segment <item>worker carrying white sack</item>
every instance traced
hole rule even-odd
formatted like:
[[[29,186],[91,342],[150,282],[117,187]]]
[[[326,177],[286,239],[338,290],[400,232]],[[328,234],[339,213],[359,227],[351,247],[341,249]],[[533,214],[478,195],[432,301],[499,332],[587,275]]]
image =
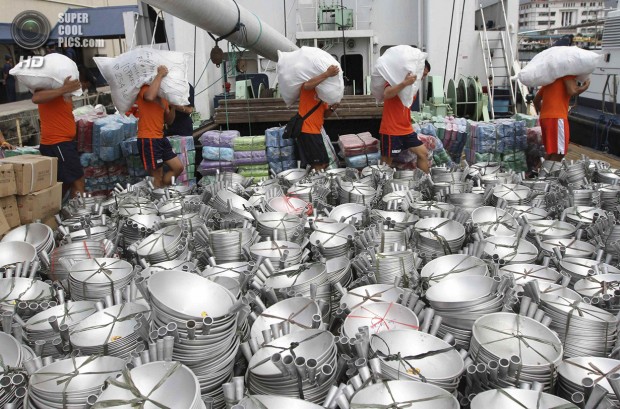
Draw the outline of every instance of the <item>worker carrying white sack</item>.
[[[585,81],[590,74],[603,62],[604,56],[600,54],[574,46],[557,46],[546,49],[535,56],[517,75],[517,79],[526,86],[531,87],[538,87],[548,85],[552,83],[557,79],[567,76],[577,76],[579,81]]]
[[[45,56],[37,56],[23,60],[10,70],[9,74],[16,77],[20,83],[24,85],[33,93],[37,90],[43,90],[58,89],[64,86],[65,80],[69,77],[73,80],[78,80],[80,76],[78,68],[75,62],[63,54],[56,53],[52,53]],[[82,88],[80,87],[66,96],[82,96]]]
[[[168,70],[159,87],[158,96],[167,100],[170,104],[184,106],[189,105],[189,84],[187,76],[190,56],[186,53],[155,49],[148,47],[141,47],[129,51],[113,58],[105,57],[93,57],[94,60],[110,87],[113,102],[119,112],[124,113],[130,110],[135,101],[142,86],[146,84],[151,84],[155,77],[159,66],[166,66]]]
[[[391,86],[395,86],[401,83],[405,78],[409,74],[416,76],[416,81],[399,91],[398,95],[404,106],[410,107],[414,101],[414,97],[417,93],[424,75],[425,63],[427,54],[416,48],[406,45],[401,45],[392,47],[385,51],[383,55],[377,59],[371,77],[371,91],[373,96],[380,102],[384,100],[384,90],[386,81]]]

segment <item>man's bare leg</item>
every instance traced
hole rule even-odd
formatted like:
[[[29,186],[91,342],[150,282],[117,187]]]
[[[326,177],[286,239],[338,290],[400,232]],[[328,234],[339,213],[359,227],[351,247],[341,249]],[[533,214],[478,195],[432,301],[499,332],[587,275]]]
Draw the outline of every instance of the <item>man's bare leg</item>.
[[[162,174],[162,181],[163,185],[168,186],[172,185],[172,177],[177,178],[184,171],[184,167],[179,158],[177,157],[172,159],[165,162],[169,169],[165,174]]]
[[[419,146],[410,148],[409,149],[412,153],[416,154],[417,160],[417,167],[423,171],[428,174],[430,170],[430,163],[428,159],[428,149],[423,145]]]
[[[161,167],[154,170],[149,171],[148,173],[153,179],[153,184],[156,189],[164,187],[163,186],[163,167]]]
[[[82,195],[84,195],[85,191],[85,180],[84,176],[79,179],[78,179],[71,183],[70,190],[71,188],[71,198],[76,197],[76,196],[78,192]]]
[[[552,154],[547,154],[545,158],[547,160],[556,161],[561,162],[564,157],[564,155],[562,154],[554,153]]]

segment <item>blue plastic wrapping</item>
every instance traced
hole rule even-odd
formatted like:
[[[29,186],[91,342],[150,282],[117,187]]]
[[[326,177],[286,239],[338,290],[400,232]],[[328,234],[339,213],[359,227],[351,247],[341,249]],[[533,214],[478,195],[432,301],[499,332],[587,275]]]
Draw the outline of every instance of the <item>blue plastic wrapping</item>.
[[[283,161],[269,162],[269,167],[277,174],[286,170],[292,169],[297,167],[297,165],[296,161],[292,160],[287,160],[289,161]]]
[[[267,147],[267,159],[269,162],[274,161],[290,160],[295,161],[295,146],[287,146],[285,147]]]
[[[269,129],[265,130],[266,144],[267,147],[272,147],[293,146],[295,141],[291,139],[283,139],[282,136],[284,132],[284,127],[274,127]]]
[[[492,153],[497,151],[496,128],[494,124],[489,124],[479,123],[476,128],[476,144],[475,148],[476,152],[481,153]]]
[[[377,152],[378,153],[372,153],[350,157],[345,157],[345,162],[347,167],[358,168],[363,168],[367,166],[377,165],[381,158],[381,153]]]
[[[210,146],[203,146],[202,153],[203,159],[211,161],[219,161],[232,162],[233,160],[234,152],[232,148],[222,148]]]

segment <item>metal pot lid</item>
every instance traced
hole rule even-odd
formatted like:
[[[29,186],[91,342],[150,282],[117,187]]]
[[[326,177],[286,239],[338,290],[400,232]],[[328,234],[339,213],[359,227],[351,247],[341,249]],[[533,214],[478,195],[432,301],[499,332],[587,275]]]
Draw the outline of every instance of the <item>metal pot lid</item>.
[[[289,322],[290,326],[290,333],[313,328],[312,324],[314,315],[320,315],[321,311],[318,305],[315,301],[308,298],[300,297],[295,297],[284,300],[272,305],[260,314],[260,315],[252,325],[251,330],[251,337],[261,339],[263,330],[270,330],[270,324],[278,324],[282,322]]]
[[[560,296],[570,300],[578,301],[582,301],[582,297],[575,291],[563,286],[559,284],[555,284],[540,280],[532,280],[537,284],[539,289],[542,294],[546,294]],[[522,288],[520,285],[516,288]]]
[[[576,321],[583,321],[606,325],[612,324],[615,326],[617,322],[616,316],[602,309],[580,301],[576,301],[557,295],[548,293],[546,294],[541,294],[541,299],[546,306],[566,316],[569,316]],[[554,322],[554,324],[559,324],[558,322]]]
[[[267,229],[276,230],[274,229],[289,231],[296,229],[300,226],[302,220],[298,216],[290,213],[282,212],[264,212],[266,213],[259,214],[257,219],[257,223],[259,227],[263,227]]]
[[[453,172],[446,172],[434,174],[432,178],[434,182],[445,183],[459,182],[463,182],[465,177],[468,176],[461,171],[455,171]]]
[[[179,243],[182,231],[178,225],[165,227],[148,236],[137,244],[137,251],[138,256],[143,257],[164,253],[173,252]]]
[[[475,207],[481,206],[484,202],[484,196],[480,194],[474,193],[452,193],[448,195],[448,202],[457,205],[465,206],[470,207],[477,206]]]
[[[605,211],[599,208],[588,206],[576,206],[565,209],[565,220],[570,221],[574,223],[591,224],[594,222],[595,218],[600,217],[605,215],[607,213]]]
[[[12,336],[1,331],[0,336],[0,368],[3,373],[9,372],[10,368],[16,368],[21,366],[22,362],[22,350],[18,341]]]
[[[459,276],[451,279],[442,281],[429,288],[426,293],[426,297],[432,306],[439,309],[448,308],[465,308],[485,302],[490,298],[495,298],[495,287],[497,287],[497,283],[493,278],[484,276]]]
[[[0,242],[0,267],[16,264],[17,263],[30,262],[34,261],[37,256],[37,250],[32,244],[24,242],[14,241]]]
[[[459,223],[451,219],[434,217],[420,220],[415,225],[415,230],[425,244],[433,246],[438,246],[439,249],[445,245],[449,246],[453,253],[459,250],[465,238],[465,228]]]
[[[152,275],[147,284],[148,290],[155,302],[180,318],[203,320],[206,316],[217,318],[228,315],[231,307],[236,300],[228,290],[222,286],[196,274],[180,271],[169,270],[158,272]]]
[[[515,237],[504,237],[492,236],[485,239],[484,243],[484,254],[491,259],[495,255],[497,255],[499,260],[504,260],[507,264],[532,263],[538,258],[538,250],[533,244],[525,240],[520,240]]]
[[[340,303],[345,304],[349,310],[352,310],[362,306],[366,306],[378,302],[386,302],[390,303],[397,302],[401,294],[403,294],[403,289],[389,284],[372,284],[351,289],[341,298]]]
[[[383,221],[387,221],[388,219],[397,223],[409,223],[413,224],[419,220],[419,217],[413,214],[409,213],[393,211],[388,211],[373,209],[371,212],[373,219],[377,218],[378,220]]]
[[[522,185],[510,184],[501,184],[503,185],[496,186],[493,190],[493,196],[497,199],[503,199],[510,204],[519,204],[528,200],[532,190],[527,187]]]
[[[253,394],[246,397],[239,402],[239,406],[245,409],[280,409],[284,408],[291,409],[323,409],[323,407],[319,405],[303,400],[289,397],[270,395],[255,395]]]
[[[481,175],[487,175],[494,174],[499,172],[501,167],[498,162],[477,162],[470,166],[470,174],[475,172],[471,172],[471,170],[476,170]]]
[[[470,409],[484,409],[491,408],[514,409],[532,408],[541,409],[555,409],[560,408],[569,409],[573,408],[578,409],[577,406],[566,400],[551,394],[537,391],[511,388],[512,389],[497,389],[485,391],[477,394],[470,404]]]
[[[529,221],[545,219],[549,214],[546,210],[539,207],[530,206],[526,205],[513,205],[509,207],[508,206],[508,210],[515,218],[519,218],[521,216],[526,216]]]
[[[43,281],[20,277],[14,277],[12,278],[0,278],[0,304],[8,305],[12,307],[19,301],[41,301],[50,300],[54,297],[54,292],[51,286]]]
[[[499,208],[488,206],[483,206],[474,210],[471,215],[473,223],[478,226],[486,236],[514,236],[519,225],[513,216],[509,213]]]
[[[565,385],[575,386],[575,392],[582,389],[582,380],[587,377],[595,381],[595,383],[606,389],[610,398],[616,400],[613,390],[606,377],[608,375],[616,373],[620,373],[620,360],[610,359],[611,358],[590,356],[588,357],[575,357],[564,359],[562,363],[558,366],[557,370],[561,387]]]
[[[178,270],[182,271],[191,272],[196,271],[197,267],[194,263],[181,260],[172,260],[155,264],[148,267],[138,273],[138,276],[148,278],[157,272],[165,270]]]
[[[151,201],[145,198],[131,196],[123,199],[118,205],[118,212],[121,217],[127,217],[138,214],[145,215],[158,215],[158,210],[155,204]]]
[[[291,169],[278,173],[277,176],[278,178],[282,178],[287,180],[291,182],[295,182],[302,179],[303,178],[307,175],[308,171],[307,169]]]
[[[577,227],[569,223],[556,220],[535,220],[528,223],[530,230],[527,235],[539,234],[542,240],[557,238],[568,238],[574,236]]]
[[[242,197],[226,189],[222,189],[217,192],[213,200],[213,207],[219,211],[225,213],[233,212],[247,219],[252,220],[253,216],[248,212],[244,210],[250,206],[248,201]]]
[[[72,266],[70,272],[70,278],[75,281],[86,285],[95,284],[104,284],[109,287],[111,284],[120,283],[118,288],[122,288],[131,278],[133,271],[133,266],[127,261],[115,258],[97,258],[80,261]]]
[[[51,252],[54,246],[53,233],[52,229],[46,225],[41,223],[30,223],[16,228],[10,231],[2,238],[1,242],[10,242],[14,241],[21,242],[25,242],[31,244],[36,248],[38,252],[42,251]]]
[[[468,255],[444,255],[433,260],[426,264],[421,270],[420,275],[427,284],[428,288],[445,280],[456,278],[462,276],[485,276],[489,274],[488,266],[485,262],[476,257]]]
[[[455,206],[452,204],[442,202],[430,201],[418,201],[416,202],[410,203],[409,207],[415,213],[421,216],[437,217],[441,217],[442,214],[446,212],[450,212],[455,210]]]
[[[281,212],[297,215],[300,215],[308,212],[311,207],[307,202],[299,198],[293,197],[283,196],[278,197],[274,197],[268,201],[267,208],[272,211]]]
[[[541,249],[552,255],[553,247],[564,247],[566,257],[587,258],[591,257],[596,251],[595,246],[587,242],[581,241],[574,238],[555,238],[541,241]]]
[[[347,223],[354,218],[359,222],[364,221],[367,217],[369,210],[368,206],[362,204],[354,203],[347,203],[334,207],[327,217],[337,220],[340,223]]]
[[[65,304],[56,306],[40,312],[28,319],[24,328],[27,332],[48,331],[53,331],[48,321],[51,316],[57,317],[57,321],[59,326],[66,323],[70,328],[77,324],[87,317],[93,314],[97,311],[95,307],[95,301],[67,301]]]
[[[408,308],[400,304],[392,302],[379,302],[375,303],[362,305],[352,310],[346,318],[342,327],[344,335],[350,338],[355,338],[355,334],[359,332],[359,328],[364,326],[368,327],[371,335],[380,333],[384,331],[399,329],[417,330],[419,325],[419,321],[416,315]]]
[[[309,263],[305,264],[300,264],[283,269],[267,278],[265,282],[265,286],[275,289],[284,289],[302,287],[308,286],[312,283],[321,284],[327,280],[326,268],[324,264],[320,263]]]
[[[150,401],[144,407],[162,407],[190,409],[199,408],[198,403],[200,399],[200,386],[197,378],[191,370],[178,362],[169,362],[159,361],[145,364],[120,375],[115,380],[122,385],[133,385],[138,394],[134,394],[129,386],[122,387],[112,384],[107,387],[98,398],[96,405],[103,407],[112,407],[111,402],[126,402],[114,406],[121,407],[125,406],[129,407],[136,399],[140,400],[147,395]]]
[[[576,282],[574,285],[574,289],[582,296],[593,297],[598,297],[607,294],[614,297],[614,292],[620,288],[620,274],[601,274],[599,275],[589,276]]]
[[[286,251],[288,255],[287,259],[298,259],[302,251],[301,246],[293,242],[278,240],[280,241],[272,240],[265,241],[253,244],[250,248],[250,254],[256,258],[261,257],[276,259],[281,259]]]
[[[395,170],[386,164],[382,164],[380,165],[374,165],[368,166],[362,169],[361,174],[363,177],[370,176],[376,173],[385,174],[391,176],[395,173]]]
[[[334,248],[344,246],[348,243],[348,238],[349,236],[353,237],[356,233],[356,229],[353,225],[344,223],[336,223],[334,224],[317,224],[318,229],[313,231],[309,238],[311,244],[317,243],[317,241],[321,243],[324,248]]]
[[[610,265],[594,260],[584,258],[566,257],[560,261],[560,266],[561,270],[571,275],[571,281],[575,282],[582,278],[586,277],[592,273],[597,274],[604,273],[620,274],[620,270]]]
[[[562,274],[555,270],[550,268],[534,264],[511,264],[500,269],[500,276],[507,274],[511,274],[514,278],[517,285],[522,285],[532,280],[536,280],[553,283],[559,282],[562,278]]]
[[[533,319],[516,314],[499,312],[485,315],[475,321],[472,331],[472,349],[479,354],[478,350],[483,351],[490,359],[497,360],[501,358],[509,359],[515,355],[519,357],[522,366],[526,372],[531,368],[548,368],[552,365],[557,366],[562,359],[563,353],[563,346],[557,335],[548,328]]]
[[[405,407],[413,409],[459,409],[460,406],[456,398],[448,392],[436,386],[421,382],[415,381],[394,380],[392,381],[384,381],[380,383],[372,384],[356,392],[351,400],[351,407],[358,409],[397,408]]]
[[[433,384],[433,380],[451,380],[458,379],[464,371],[464,361],[458,352],[446,342],[436,337],[420,331],[408,330],[388,330],[372,336],[370,340],[370,347],[379,357],[382,361],[382,366],[389,368],[389,375],[394,376],[398,379],[404,378],[423,381]],[[392,360],[386,360],[386,357],[396,355],[403,358]],[[414,358],[425,354],[426,356]],[[384,375],[387,370],[384,368]]]
[[[230,263],[223,263],[213,266],[208,266],[202,271],[201,275],[208,278],[215,276],[220,276],[232,278],[237,279],[246,273],[248,269],[248,262],[234,262]]]

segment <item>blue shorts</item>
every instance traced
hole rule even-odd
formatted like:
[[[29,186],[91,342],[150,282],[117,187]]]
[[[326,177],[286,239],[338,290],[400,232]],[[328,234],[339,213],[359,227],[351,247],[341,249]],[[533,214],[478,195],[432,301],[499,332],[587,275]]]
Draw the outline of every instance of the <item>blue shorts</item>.
[[[411,148],[420,146],[423,144],[418,138],[415,132],[414,133],[407,135],[398,136],[381,134],[381,153],[383,157],[393,157],[398,155],[404,150]]]
[[[161,138],[138,138],[138,150],[145,170],[152,171],[161,167],[166,162],[177,157],[177,155],[173,150],[169,140],[165,137]]]
[[[83,177],[84,173],[80,160],[80,156],[77,150],[77,142],[73,141],[47,145],[41,144],[39,148],[41,155],[45,156],[58,158],[58,165],[57,180],[66,185],[68,185]]]

